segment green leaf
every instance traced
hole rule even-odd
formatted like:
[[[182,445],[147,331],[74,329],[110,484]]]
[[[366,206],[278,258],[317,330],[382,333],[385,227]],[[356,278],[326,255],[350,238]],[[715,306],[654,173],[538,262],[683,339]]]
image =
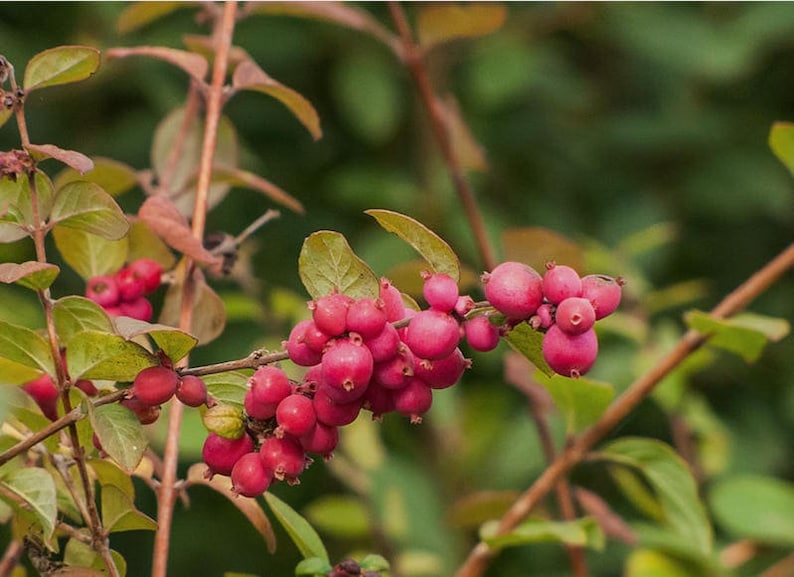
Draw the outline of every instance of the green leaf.
[[[559,375],[555,375],[550,377],[538,371],[536,378],[550,393],[558,410],[565,416],[568,434],[576,434],[597,421],[614,397],[614,390],[611,385],[583,377],[574,379]]]
[[[640,549],[632,552],[626,563],[624,577],[704,577],[704,572],[694,564],[674,557],[659,551],[647,549]]]
[[[45,538],[49,539],[53,532],[57,514],[57,500],[55,483],[50,473],[42,468],[26,467],[10,471],[7,475],[3,475],[1,484],[9,491],[14,493],[28,504],[36,519],[43,529]],[[11,504],[15,504],[12,500]]]
[[[91,330],[105,332],[113,332],[114,330],[112,322],[101,306],[86,298],[78,296],[67,296],[55,301],[53,308],[53,315],[57,333],[62,343],[68,348],[68,344],[75,335],[86,330]]]
[[[157,523],[151,518],[136,509],[133,500],[124,491],[113,485],[103,485],[101,491],[101,510],[104,529],[110,532],[118,532],[136,530],[148,530],[153,531],[157,529]]]
[[[14,112],[13,108],[0,107],[0,128],[4,125],[7,120],[13,116]]]
[[[364,571],[379,571],[381,572],[390,570],[390,563],[383,556],[376,554],[369,554],[360,560],[359,564]]]
[[[60,189],[69,183],[77,181],[86,181],[96,184],[112,197],[116,197],[133,188],[137,183],[137,175],[134,169],[127,164],[105,157],[93,157],[93,170],[84,175],[73,168],[67,168],[58,174],[54,183],[56,189]]]
[[[417,32],[421,46],[426,49],[436,45],[456,39],[477,37],[489,34],[500,28],[506,19],[507,12],[504,5],[493,3],[468,3],[466,4],[445,4],[423,7],[419,14],[417,26]]]
[[[103,448],[108,454],[121,468],[129,473],[133,472],[140,462],[148,443],[143,427],[133,412],[120,404],[108,404],[91,409],[89,414],[93,428]]]
[[[117,240],[122,238],[128,233],[129,224],[123,212],[116,202],[97,184],[85,181],[73,181],[58,190],[55,197],[50,219],[52,224],[57,224],[63,227],[75,228],[99,236],[108,240]]]
[[[379,293],[379,285],[378,278],[368,265],[355,254],[342,234],[331,231],[318,231],[305,238],[299,258],[299,275],[308,293],[315,299],[336,291],[356,298],[377,297]]]
[[[224,404],[231,404],[239,406],[243,406],[245,395],[248,389],[247,383],[249,377],[243,373],[237,372],[224,372],[203,376],[202,378],[207,386],[208,392],[217,402]]]
[[[252,60],[247,60],[238,65],[233,74],[232,85],[235,90],[249,90],[259,92],[270,96],[278,100],[291,111],[294,116],[298,119],[311,134],[315,141],[322,137],[319,116],[310,102],[298,92],[280,83],[272,78]]]
[[[545,269],[545,263],[551,261],[569,266],[580,272],[584,269],[584,255],[580,246],[572,240],[550,229],[542,227],[523,227],[504,230],[502,234],[502,243],[505,261],[511,261],[522,262],[534,268],[542,274]]]
[[[76,334],[71,340],[66,355],[71,377],[76,380],[81,378],[88,379],[123,381],[133,381],[136,375],[143,369],[157,364],[157,357],[138,344],[127,340],[121,336],[95,330],[86,330]]]
[[[46,339],[33,330],[0,320],[0,357],[19,364],[41,370],[50,375],[55,375],[54,362],[50,351],[50,347]]]
[[[371,209],[364,212],[375,218],[384,229],[395,234],[413,247],[427,262],[433,272],[446,274],[453,278],[456,282],[460,280],[460,265],[457,256],[448,244],[434,232],[411,217],[392,211],[377,209]]]
[[[556,374],[548,364],[543,356],[542,351],[543,333],[532,329],[527,323],[523,322],[517,325],[505,335],[505,339],[514,349],[526,358],[545,375],[550,377]]]
[[[218,403],[202,412],[202,423],[207,430],[221,437],[229,439],[240,439],[245,433],[245,419],[242,408],[236,405],[226,405]]]
[[[708,556],[712,548],[712,529],[702,503],[699,498],[697,486],[687,465],[675,452],[671,447],[659,441],[639,438],[625,438],[609,443],[599,453],[599,457],[638,470],[655,492],[663,514],[663,523],[674,532],[680,535],[704,556]]]
[[[500,516],[505,513],[520,495],[517,491],[506,490],[502,491],[490,490],[471,493],[455,501],[449,509],[447,516],[449,524],[455,527],[473,529],[478,527],[487,521]]]
[[[53,231],[56,246],[64,260],[86,281],[93,277],[115,273],[123,266],[127,258],[128,250],[128,239],[108,240],[80,229],[64,227],[56,227]]]
[[[779,160],[794,174],[794,123],[778,121],[772,124],[768,139],[768,143],[772,151]]]
[[[327,561],[329,560],[327,551],[319,536],[306,519],[299,514],[287,504],[270,492],[265,492],[264,498],[279,522],[293,541],[304,558],[319,557]]]
[[[160,1],[156,2],[144,1],[139,2],[134,2],[127,6],[118,18],[117,25],[118,30],[121,34],[125,34],[135,30],[159,19],[179,9],[186,8],[191,8],[199,5],[199,2],[179,1]]]
[[[0,386],[5,385],[17,385],[25,383],[36,378],[41,375],[41,371],[32,367],[18,363],[2,357],[0,357]],[[0,415],[2,415],[2,408],[0,408]],[[3,402],[5,398],[0,398]]]
[[[737,538],[748,539],[765,544],[787,547],[794,547],[794,484],[768,477],[746,475],[730,477],[720,481],[710,490],[708,500],[717,523]]]
[[[333,537],[345,539],[357,539],[369,536],[372,530],[369,511],[360,498],[352,495],[324,495],[312,501],[304,510],[305,516],[318,531],[327,533]]]
[[[31,188],[28,178],[19,178],[15,180],[6,177],[0,179],[0,242],[13,242],[31,234],[22,228],[32,229],[35,223],[33,217]],[[49,178],[38,169],[35,178],[40,220],[45,220],[49,215],[53,200],[53,187]]]
[[[97,49],[86,46],[59,46],[41,52],[34,56],[28,63],[25,70],[23,86],[27,93],[40,88],[77,82],[81,81],[91,76],[98,68],[100,64],[100,53]]]
[[[0,263],[0,281],[7,284],[16,283],[27,288],[34,290],[40,290],[48,288],[59,274],[60,270],[56,265],[34,261],[29,261],[22,263]]]
[[[329,573],[333,568],[329,562],[329,561],[320,557],[312,557],[301,560],[295,568],[295,576],[317,576],[322,577]]]
[[[96,458],[88,460],[91,469],[96,475],[99,482],[102,486],[109,485],[113,485],[116,489],[120,490],[132,500],[135,495],[134,486],[130,475],[113,462],[109,460]]]
[[[786,320],[751,314],[738,315],[730,319],[717,319],[702,311],[690,311],[685,316],[685,320],[690,327],[710,336],[708,344],[721,348],[739,355],[747,362],[755,362],[760,356],[764,347],[769,340],[778,340],[789,333],[790,327]]]
[[[498,527],[498,521],[492,521],[484,525],[481,530],[481,539],[493,550],[499,550],[505,547],[526,545],[550,542],[555,542],[584,547],[588,547],[599,551],[603,549],[605,544],[605,537],[598,523],[592,517],[585,517],[572,521],[552,521],[536,518],[532,518],[520,524],[509,532],[501,535],[495,534]]]
[[[161,350],[175,363],[185,357],[197,344],[197,339],[185,332],[166,325],[154,324],[127,317],[119,317],[114,320],[117,333],[129,341],[143,335],[149,335]]]

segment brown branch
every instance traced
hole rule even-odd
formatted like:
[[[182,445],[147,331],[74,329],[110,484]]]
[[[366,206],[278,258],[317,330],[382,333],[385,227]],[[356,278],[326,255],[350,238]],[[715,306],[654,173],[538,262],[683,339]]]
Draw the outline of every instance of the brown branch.
[[[223,101],[223,91],[227,70],[228,58],[237,12],[237,0],[228,0],[224,5],[220,20],[216,20],[214,33],[215,53],[211,83],[207,96],[206,117],[192,225],[193,236],[202,240],[204,233],[213,162],[217,140],[217,134]],[[177,470],[179,454],[179,436],[184,406],[175,398],[171,404],[163,461],[163,475],[158,492],[158,526],[155,536],[152,577],[166,577],[173,512],[177,496]],[[186,258],[179,326],[183,330],[191,331],[195,291],[194,264],[190,258]]]
[[[791,553],[770,567],[758,576],[760,577],[791,577],[794,573],[794,553]]]
[[[197,367],[177,369],[180,375],[188,375],[201,376],[226,372],[242,369],[254,369],[260,366],[277,362],[289,359],[288,352],[283,351],[268,353],[260,349],[254,351],[245,358]]]
[[[8,545],[0,562],[0,577],[10,577],[18,564],[24,552],[24,547],[21,541],[13,540]]]
[[[571,444],[513,504],[500,521],[497,534],[503,534],[510,531],[526,518],[542,498],[552,491],[558,481],[583,459],[589,450],[610,432],[643,400],[653,391],[657,384],[691,354],[708,340],[709,335],[690,330],[681,337],[676,346],[651,369],[640,377],[610,405],[598,421]],[[712,310],[711,315],[716,318],[727,318],[739,312],[762,293],[794,265],[794,242],[727,296]],[[455,577],[479,577],[484,572],[494,554],[485,543],[479,543],[472,550],[457,572]]]
[[[445,120],[437,98],[433,91],[428,73],[422,58],[422,53],[419,47],[415,44],[409,23],[399,2],[389,1],[389,7],[391,16],[402,41],[404,62],[414,80],[422,102],[429,116],[432,132],[441,152],[472,231],[479,253],[485,267],[489,270],[496,266],[496,261],[474,193],[467,180],[451,140]]]

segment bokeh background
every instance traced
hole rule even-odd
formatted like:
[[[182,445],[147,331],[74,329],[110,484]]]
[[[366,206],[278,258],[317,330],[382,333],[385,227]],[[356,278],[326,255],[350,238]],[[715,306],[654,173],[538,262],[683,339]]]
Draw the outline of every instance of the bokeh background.
[[[622,275],[628,280],[625,315],[603,332],[601,357],[592,374],[622,389],[683,330],[682,313],[691,308],[707,309],[792,240],[794,228],[794,180],[766,144],[772,123],[794,119],[794,7],[785,3],[565,3],[508,3],[505,23],[495,34],[434,47],[427,60],[438,93],[452,95],[485,155],[487,169],[468,171],[496,250],[503,257],[502,232],[513,228],[544,227],[571,239],[583,250],[587,271]],[[330,23],[283,16],[258,15],[239,23],[234,38],[271,76],[306,95],[320,114],[324,136],[317,143],[278,102],[253,93],[236,96],[226,108],[241,142],[241,166],[265,176],[302,200],[307,214],[285,213],[254,236],[241,261],[257,283],[214,282],[229,308],[225,335],[193,355],[194,365],[237,358],[260,345],[275,347],[306,310],[296,262],[304,237],[320,228],[340,231],[376,272],[402,278],[396,266],[415,256],[362,212],[368,208],[390,208],[413,216],[448,240],[472,275],[484,269],[408,74],[382,43]],[[390,547],[414,553],[414,575],[448,575],[476,534],[453,526],[449,513],[462,495],[482,489],[521,490],[543,469],[543,457],[522,394],[504,381],[501,354],[474,355],[475,365],[458,388],[437,395],[436,405],[419,429],[393,418],[379,426],[362,424],[350,438],[350,454],[387,451],[388,470],[406,491],[405,527]],[[759,362],[750,366],[727,353],[716,353],[707,366],[687,375],[684,387],[704,405],[696,429],[708,481],[741,471],[794,479],[794,340],[771,344]],[[120,160],[139,170],[151,166],[150,148],[157,123],[184,100],[188,78],[163,63],[138,58],[106,63],[90,81],[36,93],[25,105],[32,140]],[[86,44],[100,48],[149,44],[181,48],[182,35],[207,33],[189,8],[123,36],[115,24],[126,3],[36,3],[0,3],[0,52],[19,69],[38,51],[61,44]],[[188,510],[178,505],[172,548],[172,575],[220,575],[225,571],[288,576],[300,556],[283,534],[274,557],[236,509],[211,491],[196,487]],[[564,551],[555,544],[506,552],[488,575],[567,575]],[[315,463],[297,487],[278,486],[273,491],[304,513],[322,497],[350,493],[350,487],[322,463]],[[236,188],[209,216],[208,229],[237,233],[272,204],[258,193]],[[669,406],[651,398],[615,434],[647,434],[672,443]],[[379,550],[351,514],[347,528],[319,526],[337,558],[354,549]],[[789,274],[753,304],[754,312],[794,319],[794,278]],[[37,303],[22,289],[0,287],[0,316],[40,327]],[[148,574],[152,534],[120,534],[113,543],[128,559],[130,576]],[[618,575],[630,548],[612,542],[603,553],[589,554],[593,575]],[[199,420],[191,418],[184,433],[184,469],[197,460],[203,438]],[[613,497],[614,489],[597,469],[583,467],[573,480]],[[84,291],[83,281],[67,268],[54,288],[55,296]],[[32,247],[21,243],[0,247],[1,261],[29,259]],[[0,128],[1,150],[20,146],[13,122]],[[392,28],[385,4],[360,2],[361,7]],[[132,213],[144,196],[138,189],[119,200]],[[153,512],[151,492],[139,485],[140,508]],[[615,506],[631,520],[639,513],[620,501]],[[405,8],[413,19],[425,4],[410,3]],[[560,417],[551,413],[552,425],[561,441]],[[716,526],[722,544],[735,537]]]

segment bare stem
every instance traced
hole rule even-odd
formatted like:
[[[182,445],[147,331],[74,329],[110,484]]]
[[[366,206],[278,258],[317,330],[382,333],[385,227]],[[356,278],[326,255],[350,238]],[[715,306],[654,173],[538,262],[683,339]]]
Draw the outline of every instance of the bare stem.
[[[201,376],[243,369],[253,369],[263,365],[275,363],[289,358],[288,354],[284,351],[268,353],[262,349],[251,352],[246,358],[197,367],[178,369],[179,375],[188,375]]]
[[[214,33],[215,54],[211,84],[207,97],[206,116],[192,226],[193,236],[202,240],[204,233],[213,162],[217,139],[217,133],[223,101],[223,89],[226,77],[228,59],[237,11],[236,0],[228,0],[224,5],[220,20],[216,21]],[[158,495],[158,527],[155,536],[152,577],[166,577],[173,512],[177,496],[177,469],[179,453],[179,437],[184,406],[175,398],[171,404],[163,461],[163,474]],[[186,257],[184,281],[179,325],[181,329],[189,331],[192,324],[195,289],[194,274],[194,264],[190,258]]]
[[[24,548],[21,541],[16,540],[12,540],[7,547],[0,562],[0,577],[10,577],[20,560],[24,551]]]
[[[510,531],[526,518],[542,498],[552,491],[559,480],[584,458],[590,449],[610,432],[643,400],[652,392],[656,385],[692,353],[705,343],[710,336],[690,329],[679,341],[677,345],[652,368],[640,377],[610,405],[598,421],[588,429],[557,457],[541,475],[514,503],[501,519],[497,534],[503,534]],[[762,293],[787,271],[794,266],[794,242],[727,296],[710,312],[714,318],[726,318],[739,312]],[[455,577],[479,577],[484,572],[494,554],[484,543],[479,543],[472,550],[457,572]]]
[[[404,62],[414,80],[422,102],[429,116],[432,132],[441,152],[472,231],[479,253],[485,267],[490,270],[496,266],[496,261],[474,193],[467,180],[451,140],[438,99],[433,91],[428,73],[422,58],[422,52],[415,43],[411,29],[400,3],[395,1],[389,1],[389,7],[391,16],[401,38]]]

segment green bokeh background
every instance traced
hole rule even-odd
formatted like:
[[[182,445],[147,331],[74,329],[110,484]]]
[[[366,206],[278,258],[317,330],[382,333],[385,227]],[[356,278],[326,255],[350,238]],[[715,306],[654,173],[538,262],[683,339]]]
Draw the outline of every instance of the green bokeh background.
[[[494,35],[436,48],[428,58],[436,87],[455,96],[472,132],[487,153],[488,171],[469,174],[494,244],[506,228],[542,225],[584,244],[595,241],[621,255],[627,237],[649,240],[649,228],[666,222],[675,233],[670,242],[631,261],[637,295],[692,279],[705,281],[694,300],[643,317],[645,302],[628,302],[653,330],[680,329],[686,307],[708,308],[791,241],[794,229],[794,180],[768,148],[767,139],[773,121],[794,119],[794,7],[785,3],[591,3],[510,3],[506,24]],[[286,17],[258,16],[239,23],[234,38],[273,77],[306,95],[321,116],[324,135],[317,143],[278,102],[253,93],[236,96],[225,109],[236,126],[243,149],[240,165],[277,183],[305,203],[306,215],[286,214],[258,233],[250,265],[260,284],[256,294],[244,294],[232,281],[214,284],[231,308],[226,334],[192,356],[195,364],[239,358],[263,343],[275,346],[299,314],[306,296],[298,279],[297,260],[303,238],[319,229],[339,230],[379,275],[413,255],[363,213],[366,208],[387,208],[410,214],[446,238],[470,270],[483,270],[466,222],[436,150],[408,75],[381,43],[331,24]],[[150,166],[149,149],[157,122],[183,101],[188,79],[163,63],[137,58],[108,63],[88,82],[37,92],[25,103],[32,140],[117,159],[140,169]],[[730,434],[731,456],[727,471],[755,472],[793,479],[794,387],[794,343],[791,338],[770,346],[759,363],[749,366],[726,354],[691,379]],[[31,55],[58,44],[86,44],[100,48],[142,44],[180,47],[182,34],[205,32],[186,9],[141,30],[121,36],[114,25],[125,3],[0,3],[0,50],[21,72]],[[503,384],[499,357],[479,355],[463,384],[472,443],[489,444],[500,465],[489,473],[490,462],[449,469],[472,477],[459,486],[521,490],[542,467],[535,434],[517,391]],[[201,487],[193,492],[189,511],[177,506],[172,552],[171,575],[221,575],[224,570],[289,576],[299,555],[282,535],[278,555],[272,558],[243,518],[220,497]],[[392,419],[383,424],[384,441],[397,456],[425,474],[422,486],[441,488],[457,485],[424,449],[444,428],[432,425],[436,410],[445,422],[443,400],[419,430]],[[488,575],[567,575],[565,553],[556,545],[506,553]],[[271,204],[259,194],[236,189],[208,218],[208,229],[237,233]],[[593,375],[625,386],[637,354],[636,344],[614,336],[602,343],[602,358]],[[342,489],[322,464],[314,464],[297,487],[279,486],[275,491],[299,510],[318,496]],[[754,303],[753,311],[794,319],[794,278],[789,274]],[[38,325],[37,304],[25,291],[0,286],[0,317]],[[147,575],[153,535],[130,532],[113,542],[127,557],[131,575]],[[671,439],[665,416],[650,400],[619,431]],[[604,554],[589,556],[594,575],[617,575],[626,548],[611,545]],[[203,434],[195,418],[186,425],[184,467],[195,461]],[[55,296],[83,291],[82,281],[67,268],[54,288]],[[31,258],[31,246],[0,246],[0,261]],[[0,128],[0,151],[20,146],[13,122]],[[357,4],[390,26],[385,4]],[[585,468],[574,479],[599,487],[598,473]],[[137,190],[119,201],[133,212],[144,196]],[[140,485],[141,509],[153,512],[151,493]],[[438,546],[441,550],[466,551],[457,537]],[[597,272],[627,275],[613,259]],[[350,544],[331,539],[334,554],[342,556]],[[426,525],[443,527],[443,507],[438,515]],[[421,4],[405,7],[413,18]]]

